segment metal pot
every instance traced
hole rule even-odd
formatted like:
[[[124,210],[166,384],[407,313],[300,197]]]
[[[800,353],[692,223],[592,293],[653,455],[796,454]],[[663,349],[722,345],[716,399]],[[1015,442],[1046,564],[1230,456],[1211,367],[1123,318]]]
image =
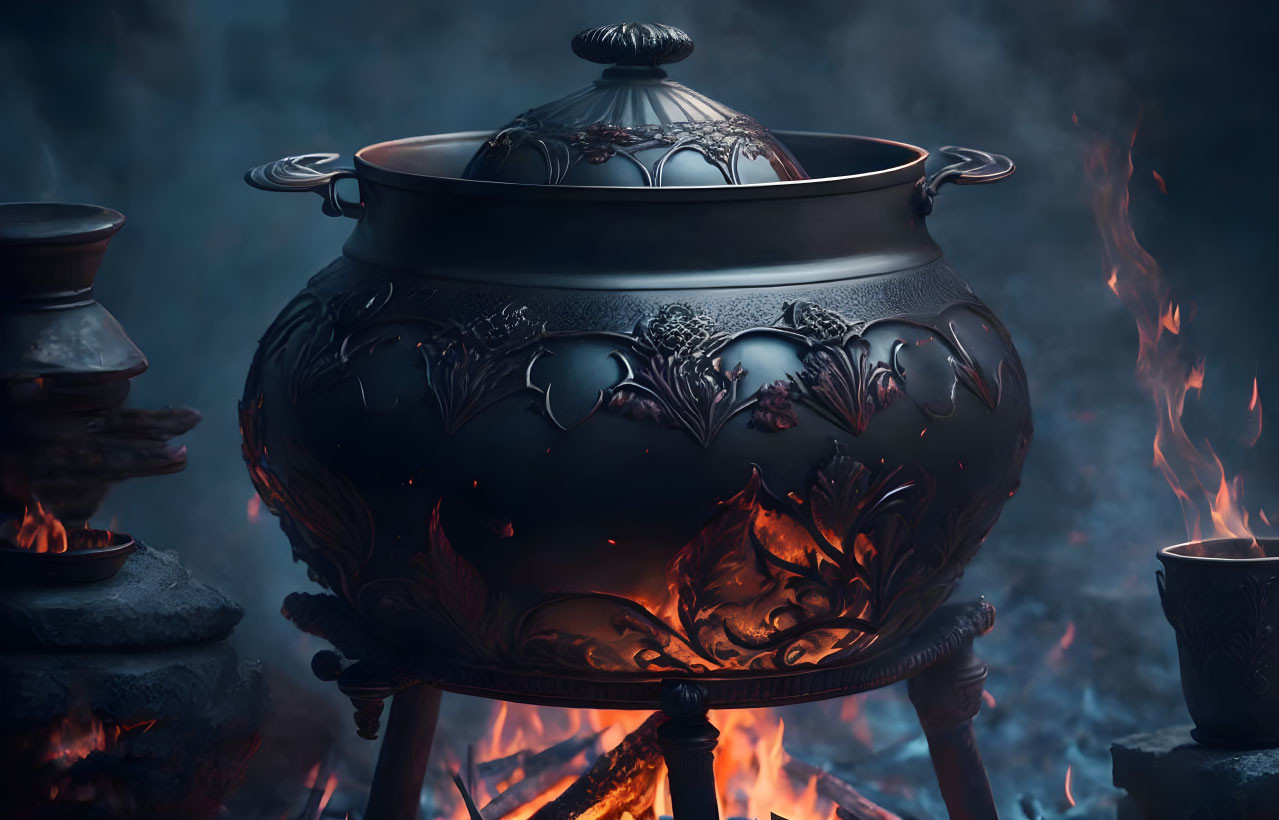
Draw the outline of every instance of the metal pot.
[[[1279,690],[1271,685],[1272,670],[1279,667],[1279,645],[1274,636],[1279,617],[1279,598],[1272,593],[1279,575],[1279,539],[1250,540],[1241,538],[1193,542],[1164,548],[1156,554],[1164,569],[1156,573],[1163,612],[1176,633],[1182,685],[1187,707],[1196,726],[1191,735],[1201,744],[1234,748],[1279,747]]]
[[[262,338],[241,405],[244,452],[255,486],[311,572],[392,640],[452,666],[446,686],[497,691],[536,682],[546,693],[568,694],[601,677],[768,676],[856,662],[893,646],[945,599],[1015,488],[1032,433],[1025,376],[1006,330],[945,260],[924,224],[940,186],[1000,180],[1014,170],[1007,158],[968,149],[943,149],[954,162],[926,177],[924,149],[897,142],[843,135],[743,130],[741,115],[719,106],[697,122],[642,129],[633,122],[571,122],[515,136],[550,168],[544,184],[504,181],[507,165],[490,161],[495,139],[530,122],[526,114],[507,129],[411,138],[365,147],[351,169],[330,170],[331,153],[291,157],[248,172],[258,188],[320,193],[327,213],[357,220],[341,256],[309,282]],[[588,32],[597,58],[656,63],[677,50],[656,26],[639,38]],[[725,159],[744,162],[763,157],[778,181],[748,184]],[[359,201],[342,199],[336,188],[346,178],[358,179]],[[592,184],[565,182],[590,164]],[[634,181],[616,185],[609,164]],[[649,86],[667,81],[639,71]]]

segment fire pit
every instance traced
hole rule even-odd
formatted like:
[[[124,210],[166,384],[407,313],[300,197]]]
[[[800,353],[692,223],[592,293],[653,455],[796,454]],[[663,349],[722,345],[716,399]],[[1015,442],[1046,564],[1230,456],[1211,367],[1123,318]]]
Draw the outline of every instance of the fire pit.
[[[850,136],[770,131],[753,119],[668,79],[662,66],[689,56],[692,40],[669,25],[623,24],[579,33],[573,51],[608,67],[589,88],[522,113],[498,131],[416,137],[363,148],[352,170],[331,167],[334,154],[292,156],[248,171],[247,182],[266,191],[319,193],[325,214],[358,220],[341,258],[309,282],[261,339],[240,407],[244,457],[256,489],[330,598],[291,596],[285,614],[342,649],[316,658],[316,671],[353,696],[361,734],[372,735],[385,696],[396,696],[367,818],[405,817],[416,802],[440,688],[531,702],[661,710],[668,718],[656,732],[669,765],[674,809],[681,820],[714,814],[708,709],[835,697],[945,667],[947,685],[919,684],[922,716],[954,690],[967,693],[964,709],[943,708],[949,731],[976,712],[978,665],[957,649],[981,630],[931,622],[1016,488],[1032,433],[1026,379],[1007,331],[942,257],[924,225],[945,185],[996,182],[1014,171],[1008,158],[972,149],[944,149],[951,163],[926,175],[927,151],[902,143]],[[968,736],[966,755],[940,754],[938,767],[957,811],[994,812]],[[354,178],[359,199],[338,192]],[[967,639],[923,639],[960,630]]]

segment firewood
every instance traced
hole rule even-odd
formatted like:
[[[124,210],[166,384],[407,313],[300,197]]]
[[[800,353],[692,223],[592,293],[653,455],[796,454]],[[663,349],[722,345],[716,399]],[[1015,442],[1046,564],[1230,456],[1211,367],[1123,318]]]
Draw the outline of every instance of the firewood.
[[[479,778],[488,781],[500,781],[508,777],[518,769],[523,769],[525,777],[539,773],[548,766],[558,766],[563,760],[571,760],[597,743],[601,733],[594,733],[586,735],[575,736],[559,742],[539,752],[526,749],[504,757],[480,762],[474,767]]]
[[[599,733],[590,736],[570,738],[553,745],[542,752],[528,756],[525,761],[523,778],[500,793],[481,810],[486,820],[499,820],[537,797],[566,777],[579,772],[582,765],[578,760],[598,739]]]
[[[524,749],[512,754],[480,762],[475,766],[478,777],[485,780],[500,780],[508,776],[517,769],[522,767],[536,753],[531,749]]]
[[[662,712],[656,712],[614,748],[598,758],[588,771],[574,782],[565,792],[533,814],[531,820],[619,820],[625,812],[635,818],[652,817],[658,776],[663,759],[657,740],[657,728],[666,720]]]
[[[829,772],[790,756],[784,764],[784,770],[794,780],[804,784],[816,777],[817,795],[836,804],[838,817],[842,820],[901,820],[900,816],[877,805],[863,796],[851,785]]]

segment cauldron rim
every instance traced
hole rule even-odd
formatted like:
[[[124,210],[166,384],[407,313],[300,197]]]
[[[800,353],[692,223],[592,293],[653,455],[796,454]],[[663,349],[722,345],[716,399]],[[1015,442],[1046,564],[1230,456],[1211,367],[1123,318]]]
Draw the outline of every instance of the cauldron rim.
[[[823,174],[807,179],[733,185],[630,187],[545,185],[466,179],[459,176],[477,145],[494,135],[488,130],[425,135],[381,142],[363,147],[354,155],[358,175],[380,185],[414,191],[439,191],[446,188],[449,193],[507,198],[648,203],[677,201],[682,202],[760,200],[815,197],[871,191],[921,179],[929,152],[917,146],[892,140],[836,133],[774,130],[805,165],[823,166],[808,154],[818,146],[888,147],[902,152],[906,162],[851,174]],[[456,174],[418,172],[392,167],[380,154],[393,154],[419,148],[441,149],[456,145],[460,161]]]
[[[1166,565],[1172,563],[1204,565],[1208,564],[1236,566],[1242,564],[1259,564],[1279,562],[1279,537],[1258,537],[1254,539],[1268,554],[1261,557],[1224,557],[1188,554],[1184,551],[1192,548],[1201,549],[1207,545],[1218,548],[1233,546],[1243,547],[1253,542],[1249,539],[1240,537],[1232,538],[1220,537],[1194,540],[1164,547],[1157,551],[1156,558]]]

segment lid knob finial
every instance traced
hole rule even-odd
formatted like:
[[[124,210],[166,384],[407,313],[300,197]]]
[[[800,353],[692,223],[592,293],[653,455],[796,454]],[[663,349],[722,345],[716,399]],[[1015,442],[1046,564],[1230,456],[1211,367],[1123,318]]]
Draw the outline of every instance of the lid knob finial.
[[[681,61],[693,53],[694,45],[692,39],[684,31],[669,25],[645,23],[623,23],[587,29],[577,34],[572,41],[572,49],[577,56],[596,63],[626,66],[653,66]]]

